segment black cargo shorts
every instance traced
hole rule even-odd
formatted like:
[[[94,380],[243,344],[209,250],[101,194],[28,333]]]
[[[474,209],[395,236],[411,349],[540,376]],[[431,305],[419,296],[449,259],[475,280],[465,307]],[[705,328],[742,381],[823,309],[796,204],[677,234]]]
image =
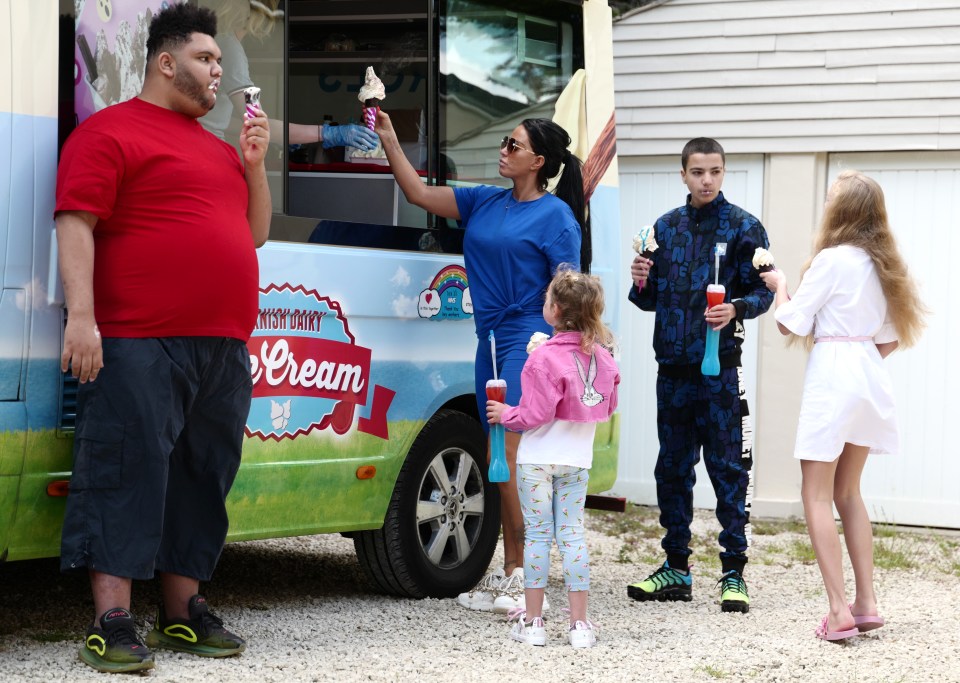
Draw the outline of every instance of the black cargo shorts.
[[[61,570],[90,569],[116,576],[147,580],[160,571],[209,581],[222,549],[228,528],[225,500],[239,468],[244,427],[250,407],[252,385],[247,344],[237,339],[218,337],[171,337],[163,338],[103,338],[104,366],[95,380],[79,386],[73,468],[62,533]]]

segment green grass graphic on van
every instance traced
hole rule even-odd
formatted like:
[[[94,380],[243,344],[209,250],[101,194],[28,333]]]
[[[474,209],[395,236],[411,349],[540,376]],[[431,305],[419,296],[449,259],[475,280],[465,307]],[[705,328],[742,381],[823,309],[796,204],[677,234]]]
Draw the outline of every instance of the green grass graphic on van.
[[[394,454],[405,454],[423,426],[423,421],[398,421],[389,423],[390,442],[359,432],[352,432],[349,437],[339,437],[326,430],[288,439],[263,441],[257,438],[247,439],[244,448],[243,465],[228,499],[231,527],[229,539],[234,540],[377,528],[381,524],[403,459]],[[609,422],[597,424],[594,466],[590,474],[589,493],[599,493],[611,489],[616,478],[617,462],[615,455],[619,444],[618,413]],[[362,465],[374,465],[378,472],[372,480],[358,480],[356,470]]]
[[[230,522],[229,541],[380,528],[403,460],[425,422],[416,420],[389,422],[390,442],[355,430],[345,437],[325,430],[278,441],[249,438],[245,440],[241,467],[227,501]],[[60,535],[66,499],[49,495],[46,489],[51,482],[70,479],[73,439],[52,429],[0,432],[0,518],[14,523],[0,525],[0,544],[9,549],[9,560],[56,556],[59,552]],[[591,471],[589,493],[600,493],[611,489],[616,478],[618,439],[618,413],[609,422],[597,424],[594,465]],[[356,470],[363,465],[376,466],[376,476],[361,481]],[[32,453],[30,458],[22,458],[24,452]]]
[[[228,509],[231,525],[228,539],[233,540],[376,528],[380,526],[405,454],[423,425],[422,421],[406,421],[389,422],[390,441],[356,431],[341,437],[329,430],[317,431],[292,439],[264,440],[254,437],[245,440],[242,466],[228,499]],[[371,479],[357,479],[357,469],[364,465],[376,466],[376,475]]]

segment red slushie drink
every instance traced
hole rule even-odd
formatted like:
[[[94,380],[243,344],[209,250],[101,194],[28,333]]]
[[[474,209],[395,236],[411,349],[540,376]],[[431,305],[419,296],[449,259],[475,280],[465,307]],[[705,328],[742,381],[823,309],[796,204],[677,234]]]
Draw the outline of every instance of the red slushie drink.
[[[490,424],[490,443],[491,457],[488,469],[488,478],[490,482],[500,483],[509,481],[510,473],[505,457],[505,436],[503,424]],[[487,399],[503,403],[505,402],[507,386],[504,379],[492,379],[487,381],[485,388]]]
[[[489,380],[486,384],[486,395],[488,399],[502,403],[505,403],[506,395],[506,381],[501,379],[496,380]]]
[[[703,375],[712,376],[717,376],[720,372],[720,367],[718,354],[719,340],[719,332],[707,326],[706,335],[706,341],[704,357],[701,366],[701,371]],[[717,284],[708,284],[706,295],[709,309],[724,303],[725,289],[723,285]]]
[[[725,296],[725,289],[723,285],[715,284],[708,285],[706,294],[707,298],[708,308],[712,308],[723,303]]]

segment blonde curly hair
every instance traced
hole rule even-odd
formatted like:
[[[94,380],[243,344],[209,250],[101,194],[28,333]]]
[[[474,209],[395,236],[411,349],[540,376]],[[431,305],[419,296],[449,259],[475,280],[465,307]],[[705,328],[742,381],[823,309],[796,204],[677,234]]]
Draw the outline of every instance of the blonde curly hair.
[[[600,278],[594,275],[582,273],[568,264],[560,264],[547,289],[547,295],[554,304],[558,306],[560,315],[555,327],[556,331],[579,331],[581,335],[580,349],[588,354],[592,351],[594,344],[599,344],[612,351],[614,346],[614,337],[612,331],[601,321],[604,308],[604,293]]]

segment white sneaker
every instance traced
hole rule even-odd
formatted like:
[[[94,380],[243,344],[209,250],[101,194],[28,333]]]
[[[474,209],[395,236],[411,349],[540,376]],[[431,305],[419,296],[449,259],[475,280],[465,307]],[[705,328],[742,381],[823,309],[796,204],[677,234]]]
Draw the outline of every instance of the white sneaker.
[[[593,623],[588,620],[584,621],[577,620],[570,628],[568,635],[570,645],[575,648],[589,648],[596,645],[596,630]]]
[[[521,610],[514,610],[510,615],[511,620],[516,619],[510,631],[510,637],[514,640],[536,646],[544,646],[546,643],[546,632],[544,620],[539,616],[526,623],[526,613]]]
[[[502,581],[499,587],[499,591],[493,603],[493,612],[506,614],[515,609],[525,610],[524,575],[524,569],[517,567],[511,576]],[[549,610],[550,604],[545,594],[541,611]]]
[[[457,600],[460,605],[469,609],[481,611],[490,611],[494,609],[494,602],[499,593],[499,587],[506,577],[502,568],[497,568],[486,575],[475,588],[468,592],[459,594]]]

